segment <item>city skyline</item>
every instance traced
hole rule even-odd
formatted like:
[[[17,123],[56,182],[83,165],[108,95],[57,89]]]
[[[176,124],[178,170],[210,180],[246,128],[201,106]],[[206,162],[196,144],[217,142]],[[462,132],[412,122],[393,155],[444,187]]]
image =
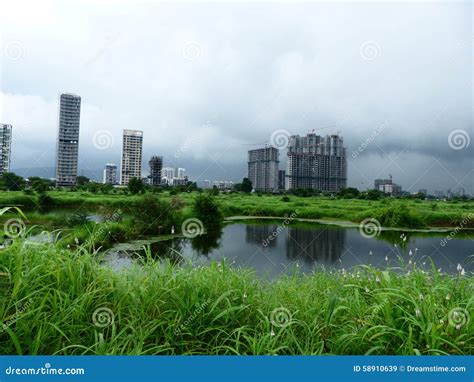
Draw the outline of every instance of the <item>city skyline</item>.
[[[144,170],[149,159],[158,152],[168,166],[186,167],[189,177],[196,180],[229,178],[238,182],[246,173],[246,144],[268,142],[275,131],[286,130],[290,134],[304,135],[314,129],[327,135],[341,130],[347,147],[349,177],[346,185],[363,189],[370,188],[375,178],[385,178],[391,173],[407,191],[465,188],[470,194],[474,194],[472,137],[470,9],[469,4],[386,4],[376,5],[302,4],[296,7],[227,4],[214,7],[205,5],[179,12],[179,5],[166,4],[122,5],[110,9],[90,4],[81,9],[72,5],[67,10],[52,4],[32,5],[32,13],[43,16],[26,19],[20,3],[6,6],[7,10],[0,18],[7,29],[16,31],[3,37],[6,47],[2,70],[0,100],[0,121],[14,126],[11,169],[27,175],[50,173],[55,161],[50,139],[56,136],[58,89],[82,95],[81,123],[78,171],[100,181],[105,162],[119,163],[122,130],[131,127],[146,131],[147,138],[143,148]],[[75,17],[88,13],[97,15],[87,24],[73,29]],[[68,41],[67,53],[51,63],[48,57],[64,48],[62,40]],[[465,147],[453,149],[449,144],[451,137],[464,139]],[[58,27],[65,32],[64,40],[51,38]],[[145,33],[160,21],[164,30]],[[125,37],[122,32],[131,22],[134,26]],[[286,168],[286,155],[281,154],[281,168]],[[343,21],[350,18],[353,27],[347,28]],[[131,20],[122,18],[125,11]],[[259,35],[258,45],[253,36]]]

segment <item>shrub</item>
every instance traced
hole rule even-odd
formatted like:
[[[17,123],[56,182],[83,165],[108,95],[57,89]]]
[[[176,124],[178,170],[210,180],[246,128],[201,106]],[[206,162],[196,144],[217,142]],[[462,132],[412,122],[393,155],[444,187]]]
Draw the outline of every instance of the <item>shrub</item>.
[[[215,231],[219,229],[222,225],[222,213],[218,205],[212,196],[208,194],[199,194],[195,200],[193,207],[193,215],[202,222],[205,228],[209,231]]]

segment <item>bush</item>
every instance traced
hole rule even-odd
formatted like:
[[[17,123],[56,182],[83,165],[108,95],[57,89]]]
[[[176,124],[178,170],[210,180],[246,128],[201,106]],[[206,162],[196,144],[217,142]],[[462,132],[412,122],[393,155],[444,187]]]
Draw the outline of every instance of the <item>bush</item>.
[[[289,202],[290,200],[291,199],[287,196],[283,196],[281,199],[282,202]]]
[[[214,231],[219,230],[222,225],[222,213],[218,205],[214,200],[212,196],[208,194],[200,194],[195,200],[193,208],[193,215],[202,222],[207,231]]]
[[[165,234],[170,233],[173,226],[179,225],[181,218],[181,209],[177,207],[173,209],[170,203],[161,199],[153,194],[145,194],[133,203],[131,209],[131,213],[134,226],[133,229],[140,234]]]
[[[375,218],[379,221],[382,226],[387,227],[419,228],[425,227],[426,225],[420,217],[405,206],[399,205],[401,206],[387,208],[382,210],[375,214]]]

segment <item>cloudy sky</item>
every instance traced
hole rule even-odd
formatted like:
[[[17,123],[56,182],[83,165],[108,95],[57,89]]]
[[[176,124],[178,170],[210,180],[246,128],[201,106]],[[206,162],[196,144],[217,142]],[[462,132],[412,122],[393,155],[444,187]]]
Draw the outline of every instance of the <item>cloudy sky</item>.
[[[368,3],[177,3],[114,1],[15,1],[4,1],[0,6],[1,55],[0,68],[0,122],[13,124],[14,130],[12,169],[30,175],[54,168],[55,142],[57,131],[58,97],[61,92],[73,92],[82,97],[79,170],[88,175],[98,175],[106,162],[120,163],[121,131],[126,128],[144,130],[144,172],[148,171],[147,162],[152,155],[163,155],[166,166],[185,167],[192,180],[217,179],[239,180],[246,174],[246,151],[275,138],[276,134],[305,134],[314,129],[319,134],[340,133],[344,138],[348,154],[349,185],[365,189],[373,183],[374,178],[393,176],[394,180],[410,191],[464,188],[474,195],[474,149],[472,81],[473,55],[472,4],[468,2]],[[286,151],[282,149],[280,168],[286,167]]]

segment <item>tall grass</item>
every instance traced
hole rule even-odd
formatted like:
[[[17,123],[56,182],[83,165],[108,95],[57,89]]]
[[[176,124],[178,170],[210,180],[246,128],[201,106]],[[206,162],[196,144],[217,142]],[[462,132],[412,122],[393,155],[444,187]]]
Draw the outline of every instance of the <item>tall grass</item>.
[[[441,275],[435,271],[428,273],[412,268],[409,272],[379,271],[370,267],[363,267],[351,273],[332,273],[324,271],[305,276],[284,276],[273,282],[258,279],[250,270],[234,269],[223,263],[214,263],[207,267],[192,268],[153,263],[150,255],[134,268],[119,273],[100,265],[100,260],[81,248],[71,251],[52,245],[26,245],[20,241],[16,241],[0,255],[0,319],[4,324],[0,332],[0,353],[6,354],[474,354],[474,319],[468,320],[457,327],[450,322],[450,312],[457,309],[472,316],[474,307],[474,279],[470,277]]]

